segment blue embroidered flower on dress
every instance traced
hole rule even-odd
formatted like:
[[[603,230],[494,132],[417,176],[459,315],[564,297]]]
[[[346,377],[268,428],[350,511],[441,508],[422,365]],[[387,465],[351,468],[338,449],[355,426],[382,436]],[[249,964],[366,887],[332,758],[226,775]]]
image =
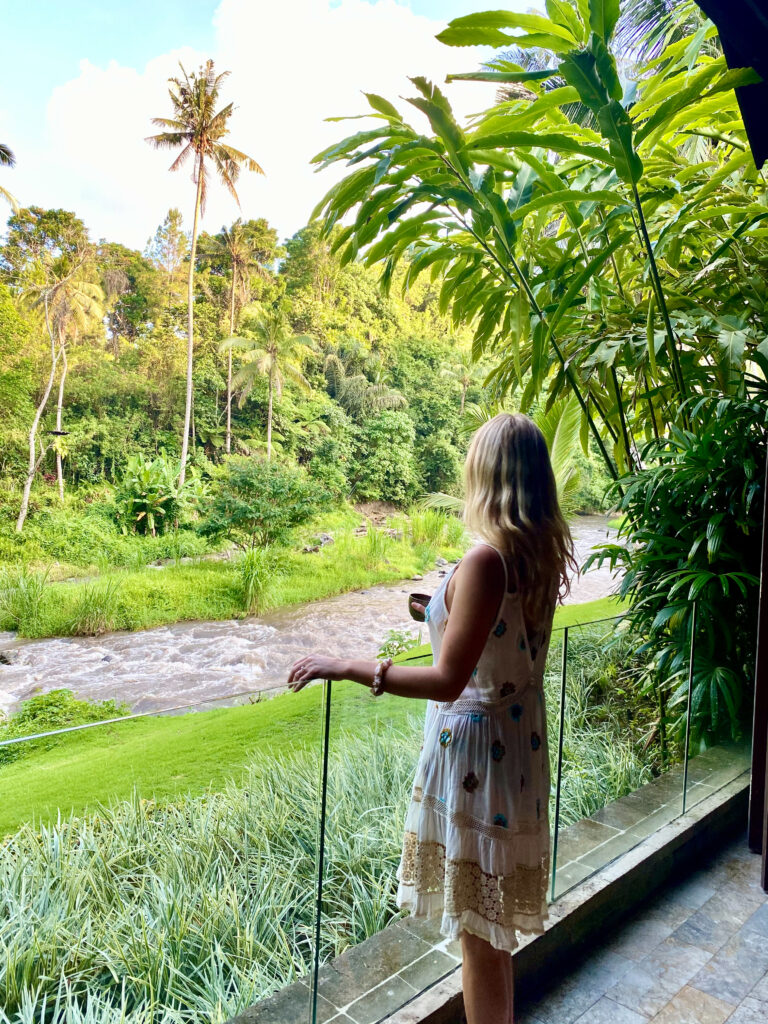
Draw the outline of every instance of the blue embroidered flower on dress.
[[[538,750],[541,744],[541,740],[539,734],[534,731],[531,735],[531,745],[533,750]]]
[[[462,785],[467,792],[473,792],[479,787],[479,780],[474,772],[470,771],[464,778]]]
[[[520,703],[515,703],[510,707],[509,712],[511,718],[515,721],[519,721],[523,712],[523,707]]]
[[[475,712],[470,714],[470,718],[471,722],[476,723],[474,724],[480,723],[484,720],[485,716],[484,714]]]
[[[452,734],[450,729],[445,728],[441,732],[439,738],[439,742],[441,746],[446,747],[450,745],[452,741]]]
[[[506,752],[505,746],[497,739],[492,745],[491,750],[491,754],[494,761],[498,762],[503,758]]]
[[[496,814],[493,819],[493,824],[499,827],[506,828],[508,827],[508,822],[506,817],[502,814]]]
[[[507,626],[504,620],[502,618],[497,625],[494,630],[494,634],[497,638],[503,636],[506,631]]]

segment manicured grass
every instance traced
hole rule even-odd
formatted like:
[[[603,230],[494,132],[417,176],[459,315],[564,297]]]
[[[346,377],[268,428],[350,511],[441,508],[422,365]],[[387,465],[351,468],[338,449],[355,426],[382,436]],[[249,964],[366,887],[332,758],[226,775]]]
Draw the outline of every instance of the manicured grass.
[[[25,821],[44,823],[71,812],[79,814],[88,807],[130,797],[134,786],[143,798],[162,800],[220,790],[229,779],[238,780],[245,765],[262,757],[270,759],[303,747],[320,750],[322,715],[322,687],[312,686],[296,694],[287,693],[254,704],[181,715],[142,719],[90,729],[61,737],[51,749],[35,751],[0,769],[0,836],[9,833]],[[400,725],[422,712],[423,702],[398,700],[386,695],[374,701],[366,689],[349,682],[333,683],[332,732],[355,730],[376,720]]]
[[[320,750],[322,710],[321,687],[310,687],[296,694],[286,693],[256,704],[177,716],[150,718],[90,729],[60,738],[50,750],[38,750],[0,769],[0,835],[11,831],[24,821],[46,822],[61,814],[78,813],[95,804],[128,798],[135,787],[144,798],[172,799],[183,794],[197,795],[211,789],[217,792],[227,780],[238,778],[245,765],[255,757],[273,757],[305,746]],[[333,683],[332,732],[358,729],[376,720],[398,726],[422,712],[423,702],[400,700],[386,696],[373,701],[367,690],[349,682]],[[555,625],[586,623],[619,613],[620,607],[613,598],[558,609]],[[432,660],[427,645],[409,652],[402,660],[417,664]]]

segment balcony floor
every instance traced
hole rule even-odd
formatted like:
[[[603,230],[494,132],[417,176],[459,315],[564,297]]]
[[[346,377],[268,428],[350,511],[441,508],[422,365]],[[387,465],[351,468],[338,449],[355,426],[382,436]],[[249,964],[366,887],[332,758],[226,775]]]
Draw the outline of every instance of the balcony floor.
[[[515,1020],[521,1024],[688,1024],[764,1024],[768,1021],[768,895],[760,888],[760,858],[747,850],[746,830],[725,847],[714,853],[685,881],[668,883],[649,903],[646,909],[632,917],[541,999],[520,1007]]]

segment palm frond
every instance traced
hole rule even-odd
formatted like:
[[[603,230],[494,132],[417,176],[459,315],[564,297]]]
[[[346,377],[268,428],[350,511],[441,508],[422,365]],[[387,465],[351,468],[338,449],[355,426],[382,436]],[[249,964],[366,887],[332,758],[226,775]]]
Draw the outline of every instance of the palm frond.
[[[465,506],[465,502],[463,498],[447,494],[443,492],[433,492],[423,496],[416,501],[416,507],[421,510],[436,510],[450,512],[459,515],[463,515]]]

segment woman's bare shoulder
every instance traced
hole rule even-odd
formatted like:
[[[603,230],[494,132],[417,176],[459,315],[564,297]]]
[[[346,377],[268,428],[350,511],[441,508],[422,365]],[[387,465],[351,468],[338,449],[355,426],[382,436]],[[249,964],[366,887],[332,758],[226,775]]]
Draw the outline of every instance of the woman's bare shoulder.
[[[488,544],[478,544],[465,554],[460,563],[461,573],[465,581],[473,580],[480,581],[487,587],[493,587],[497,584],[502,588],[505,580],[504,564],[498,552]]]

